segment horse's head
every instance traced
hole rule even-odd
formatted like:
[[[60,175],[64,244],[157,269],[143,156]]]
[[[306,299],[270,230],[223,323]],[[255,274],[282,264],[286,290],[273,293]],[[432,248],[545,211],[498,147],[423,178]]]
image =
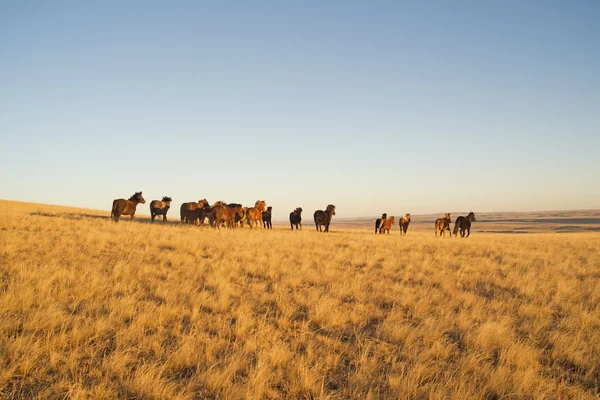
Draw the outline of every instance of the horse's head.
[[[272,210],[272,206],[268,206],[267,209],[268,212],[271,212]]]
[[[448,222],[451,222],[451,213],[445,213],[445,215],[444,219],[448,220]]]
[[[162,202],[166,203],[167,206],[170,207],[170,202],[171,204],[172,200],[170,197],[166,196],[165,195],[162,199]]]
[[[472,221],[476,221],[475,214],[472,212],[470,212],[467,217],[467,219],[469,219],[472,223]]]
[[[395,221],[395,217],[393,216],[391,216],[388,220],[390,224],[390,225],[394,225]]]
[[[142,195],[142,194],[141,190],[140,192],[136,192],[129,200],[133,201],[137,203],[145,204],[145,200]]]
[[[330,204],[330,205],[327,206],[326,210],[332,215],[336,215],[335,210],[336,207],[335,206]]]
[[[387,219],[387,213],[383,213],[381,218],[383,219]]]
[[[299,207],[295,210],[298,214],[301,214],[303,210],[301,209],[303,208]]]
[[[266,201],[262,200],[257,200],[255,204],[255,208],[262,212],[263,211],[265,211],[266,205]]]
[[[411,216],[411,214],[409,213],[407,213],[406,216],[407,221],[410,222]]]

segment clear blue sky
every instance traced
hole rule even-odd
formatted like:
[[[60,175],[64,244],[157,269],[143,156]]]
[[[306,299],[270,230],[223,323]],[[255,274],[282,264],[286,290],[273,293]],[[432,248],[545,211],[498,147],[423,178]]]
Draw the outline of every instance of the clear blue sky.
[[[340,217],[467,210],[494,211],[600,208],[600,1],[445,1],[403,2],[331,1],[165,2],[1,1],[0,9],[0,198],[109,210],[112,200],[142,190],[147,200],[173,196],[175,211],[181,202],[203,199],[253,204],[256,199],[266,199],[281,220],[297,205],[309,212],[335,203]]]

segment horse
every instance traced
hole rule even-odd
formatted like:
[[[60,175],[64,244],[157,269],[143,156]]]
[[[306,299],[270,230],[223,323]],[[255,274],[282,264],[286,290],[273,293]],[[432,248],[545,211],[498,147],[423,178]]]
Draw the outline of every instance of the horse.
[[[136,210],[138,203],[145,204],[145,200],[142,196],[142,191],[137,192],[127,200],[123,199],[115,199],[112,206],[111,213],[111,218],[113,218],[115,222],[118,222],[120,215],[130,215],[133,221]]]
[[[297,230],[302,227],[301,218],[302,208],[299,207],[289,214],[289,219],[292,231],[293,230],[295,225]]]
[[[163,217],[163,223],[167,223],[167,213],[170,208],[170,204],[172,201],[171,197],[164,196],[161,201],[157,200],[152,200],[150,204],[151,220],[152,224],[156,216],[161,214]]]
[[[472,222],[476,221],[475,214],[471,211],[466,217],[460,216],[455,220],[454,233],[453,231],[455,237],[458,235],[459,229],[461,237],[465,237],[469,237],[471,224]],[[468,234],[465,236],[465,230]]]
[[[209,202],[205,199],[203,199],[196,202],[191,202],[183,203],[180,208],[180,215],[182,224],[189,224],[191,223],[196,224],[196,220],[200,220],[200,225],[202,225],[204,221],[204,217],[203,216],[204,212],[203,208],[208,206]]]
[[[208,216],[212,226],[220,230],[220,225],[224,224],[228,227],[233,228],[235,224],[235,220],[236,212],[231,208],[222,204],[212,205]]]
[[[450,223],[451,225],[451,213],[446,213],[444,217],[445,218],[438,218],[435,222],[435,234],[436,238],[439,230],[440,233],[440,237],[443,237],[446,230],[449,232],[451,238]]]
[[[257,200],[254,207],[246,209],[246,221],[247,225],[252,229],[256,225],[263,226],[262,222],[262,212],[265,211],[266,205],[266,201],[262,200]]]
[[[225,205],[231,208],[236,213],[235,218],[235,224],[240,223],[240,226],[243,227],[243,222],[245,218],[246,212],[247,207],[243,207],[241,204],[237,203],[230,203]]]
[[[267,210],[262,212],[262,216],[264,228],[271,229],[272,229],[272,224],[271,220],[272,216],[272,207],[270,206],[266,208],[268,209]]]
[[[383,221],[382,225],[379,232],[381,234],[386,232],[386,230],[389,235],[391,227],[394,225],[395,221],[395,217],[393,216],[391,216],[391,217]]]
[[[376,219],[375,224],[375,234],[377,234],[378,233],[380,228],[387,218],[387,213],[383,213],[381,218]]]
[[[313,215],[317,232],[322,232],[321,226],[325,226],[325,232],[329,232],[329,228],[331,221],[333,215],[335,215],[335,206],[331,204],[327,206],[325,211],[321,210],[315,211],[314,216]]]
[[[406,235],[407,230],[409,225],[411,221],[411,214],[409,213],[407,213],[405,217],[401,217],[399,221],[399,223],[400,231],[401,235]]]

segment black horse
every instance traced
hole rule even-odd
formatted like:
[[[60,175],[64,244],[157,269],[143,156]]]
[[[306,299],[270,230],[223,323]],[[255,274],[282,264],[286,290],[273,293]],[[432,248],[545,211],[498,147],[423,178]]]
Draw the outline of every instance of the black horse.
[[[454,228],[453,233],[456,238],[460,230],[461,237],[468,237],[469,237],[470,233],[471,223],[476,220],[474,212],[470,212],[466,217],[460,216],[456,219]],[[465,235],[465,231],[467,232],[466,236]]]
[[[329,232],[329,228],[331,221],[333,215],[335,215],[335,206],[331,204],[327,206],[326,211],[320,210],[315,211],[314,216],[315,225],[318,232],[322,232],[321,226],[325,226],[325,232]]]
[[[295,225],[297,230],[301,229],[302,225],[301,220],[302,222],[301,214],[303,210],[301,210],[303,209],[299,207],[289,214],[289,219],[292,231],[293,230]]]
[[[381,218],[376,219],[375,226],[375,234],[377,234],[380,228],[383,224],[387,218],[387,213],[383,213]]]
[[[272,224],[271,220],[272,216],[272,207],[270,206],[268,206],[266,211],[263,211],[262,214],[263,223],[263,227],[268,229],[272,229]]]

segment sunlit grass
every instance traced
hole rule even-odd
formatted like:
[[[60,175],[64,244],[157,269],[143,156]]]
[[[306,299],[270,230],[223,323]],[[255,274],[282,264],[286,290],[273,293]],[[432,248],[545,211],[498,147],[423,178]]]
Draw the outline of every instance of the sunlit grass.
[[[123,221],[115,224],[93,212],[3,201],[4,214],[0,226],[0,398],[6,398],[320,398],[597,398],[600,385],[600,233],[510,235],[473,233],[469,239],[436,240],[431,232],[408,232],[408,236],[371,234],[369,230],[336,230],[334,218],[330,234],[317,234],[307,221],[303,230],[220,230]]]

